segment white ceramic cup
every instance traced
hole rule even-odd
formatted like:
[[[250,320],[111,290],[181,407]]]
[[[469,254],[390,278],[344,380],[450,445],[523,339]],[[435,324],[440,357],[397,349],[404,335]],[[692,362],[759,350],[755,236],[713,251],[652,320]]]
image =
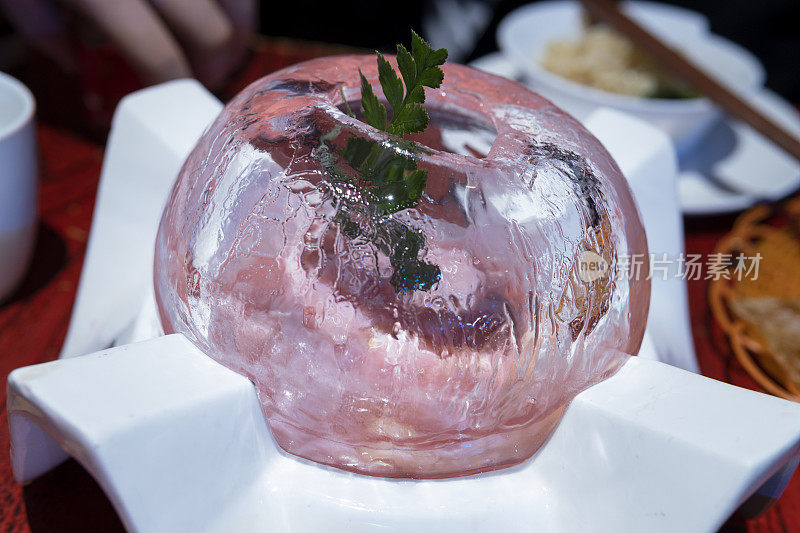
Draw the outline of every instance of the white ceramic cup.
[[[21,280],[28,266],[33,249],[37,223],[37,166],[34,124],[35,101],[29,89],[13,77],[0,72],[0,301],[7,297]]]

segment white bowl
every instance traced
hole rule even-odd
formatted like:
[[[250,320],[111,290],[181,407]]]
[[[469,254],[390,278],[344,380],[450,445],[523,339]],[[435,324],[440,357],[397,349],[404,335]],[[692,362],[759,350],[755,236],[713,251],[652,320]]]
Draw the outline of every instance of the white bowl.
[[[32,94],[21,82],[0,71],[0,302],[11,293],[25,274],[32,254],[37,225],[36,213],[37,197],[37,167],[34,124],[35,104]]]
[[[702,137],[720,116],[720,111],[706,98],[684,99],[659,99],[634,97],[611,93],[574,82],[546,70],[540,63],[549,43],[555,40],[578,39],[582,32],[581,8],[578,3],[571,1],[553,1],[528,5],[514,11],[501,21],[498,31],[498,42],[502,51],[526,76],[526,80],[531,87],[579,119],[583,119],[592,111],[600,107],[611,107],[633,115],[657,126],[669,135],[680,154],[685,153]],[[750,53],[736,44],[709,33],[707,20],[700,14],[684,9],[651,2],[628,2],[623,5],[626,13],[701,66],[715,78],[744,95],[749,94],[763,86],[765,71],[757,59]]]

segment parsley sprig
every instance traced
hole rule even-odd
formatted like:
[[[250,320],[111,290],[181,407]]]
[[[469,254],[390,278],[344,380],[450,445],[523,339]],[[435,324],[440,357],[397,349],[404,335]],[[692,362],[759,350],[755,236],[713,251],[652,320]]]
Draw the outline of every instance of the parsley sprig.
[[[327,146],[321,153],[328,154],[319,159],[335,183],[355,187],[364,203],[354,202],[348,194],[338,194],[342,207],[335,219],[344,235],[353,240],[367,239],[388,256],[393,269],[391,282],[396,291],[429,290],[441,277],[440,268],[418,257],[425,245],[424,233],[391,216],[395,213],[418,206],[427,182],[427,170],[417,168],[416,154],[423,150],[421,146],[402,139],[390,139],[382,143],[367,138],[350,137],[344,148],[335,152],[345,160],[357,176],[352,182],[336,163],[336,157]],[[379,81],[385,98],[391,109],[391,118],[360,69],[362,108],[365,122],[396,137],[424,131],[429,122],[429,117],[422,105],[425,100],[424,87],[439,88],[445,75],[439,67],[447,60],[447,49],[434,50],[412,29],[411,53],[402,45],[397,45],[397,59],[400,77],[382,54],[377,52]],[[366,229],[358,222],[359,216],[365,209],[369,212],[374,226]],[[340,87],[346,111],[351,116],[355,116]]]
[[[377,56],[379,80],[384,95],[392,110],[392,118],[387,122],[387,109],[378,99],[369,82],[360,69],[362,105],[366,122],[377,129],[399,136],[424,131],[430,119],[422,105],[425,100],[424,87],[437,88],[441,85],[444,75],[440,67],[448,58],[448,52],[445,48],[433,50],[428,43],[412,30],[412,53],[401,44],[397,44],[397,61],[402,81],[390,64],[380,52],[376,52]]]

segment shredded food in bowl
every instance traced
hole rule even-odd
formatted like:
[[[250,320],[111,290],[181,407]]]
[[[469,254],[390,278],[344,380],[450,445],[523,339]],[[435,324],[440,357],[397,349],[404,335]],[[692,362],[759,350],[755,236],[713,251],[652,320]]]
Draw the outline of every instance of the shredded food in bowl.
[[[613,93],[637,97],[674,99],[693,98],[699,96],[686,83],[665,71],[647,54],[638,48],[628,39],[604,25],[598,24],[587,27],[578,40],[556,40],[549,43],[545,54],[541,61],[542,66],[550,72],[581,84]]]

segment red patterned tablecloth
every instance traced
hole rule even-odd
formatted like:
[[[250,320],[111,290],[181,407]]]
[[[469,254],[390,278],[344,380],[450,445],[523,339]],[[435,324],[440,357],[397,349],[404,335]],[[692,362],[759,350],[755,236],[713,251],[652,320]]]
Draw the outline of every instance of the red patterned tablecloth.
[[[112,508],[95,482],[76,462],[70,461],[24,487],[15,483],[11,474],[6,409],[6,375],[15,368],[55,359],[65,335],[85,250],[103,155],[102,147],[67,130],[43,123],[38,128],[40,159],[40,228],[32,268],[18,291],[0,307],[0,532],[51,531],[120,531],[122,527]],[[695,344],[703,375],[757,390],[757,386],[735,362],[720,330],[713,325],[707,299],[707,281],[689,281],[690,312]],[[272,71],[311,57],[342,52],[344,48],[283,40],[262,41],[234,82],[222,94],[229,95],[244,84]],[[733,516],[724,527],[723,531],[778,532],[800,531],[800,476],[795,475],[780,502],[761,517],[749,521]],[[718,239],[731,228],[732,217],[685,220],[687,253],[710,254]]]

